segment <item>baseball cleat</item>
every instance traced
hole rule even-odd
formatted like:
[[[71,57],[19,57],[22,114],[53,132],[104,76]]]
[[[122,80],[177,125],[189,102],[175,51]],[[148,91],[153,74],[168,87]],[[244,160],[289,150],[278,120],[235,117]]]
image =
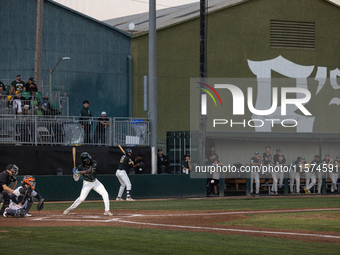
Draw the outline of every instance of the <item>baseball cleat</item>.
[[[68,215],[70,213],[71,209],[69,208],[67,208],[63,213],[63,215]]]
[[[305,187],[304,190],[307,195],[308,193],[308,191]]]
[[[123,201],[123,199],[119,197],[118,198],[117,196],[116,201]]]
[[[7,212],[8,208],[6,208],[3,214],[3,217],[8,217]]]
[[[32,217],[32,213],[27,213],[26,212],[25,217]]]
[[[105,211],[104,214],[106,216],[113,216],[113,214],[109,211]]]
[[[130,197],[128,197],[127,196],[126,201],[134,201],[134,199]]]

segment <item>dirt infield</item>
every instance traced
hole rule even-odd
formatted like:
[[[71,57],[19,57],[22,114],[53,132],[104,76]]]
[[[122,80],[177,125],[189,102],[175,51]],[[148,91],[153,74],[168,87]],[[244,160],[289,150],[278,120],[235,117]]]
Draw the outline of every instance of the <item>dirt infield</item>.
[[[1,227],[30,226],[125,226],[139,228],[146,228],[187,231],[245,235],[281,238],[297,240],[303,241],[333,243],[340,244],[340,233],[336,232],[321,232],[301,230],[292,230],[269,228],[239,227],[215,224],[238,219],[247,219],[249,214],[260,214],[267,213],[271,214],[287,212],[316,211],[333,211],[340,210],[340,208],[313,208],[315,209],[283,210],[240,211],[199,211],[195,212],[181,211],[161,211],[139,210],[115,210],[113,216],[104,216],[102,210],[74,210],[68,215],[62,215],[63,211],[33,211],[33,217],[19,218],[5,218],[1,217],[0,223]]]

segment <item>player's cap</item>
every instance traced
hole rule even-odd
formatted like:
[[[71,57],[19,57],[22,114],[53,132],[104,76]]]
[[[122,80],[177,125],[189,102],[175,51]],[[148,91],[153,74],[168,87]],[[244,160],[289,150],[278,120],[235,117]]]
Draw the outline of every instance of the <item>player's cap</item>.
[[[103,115],[105,114],[106,116],[106,112],[104,111],[100,114]]]
[[[21,93],[20,91],[16,91],[15,95],[16,94]]]
[[[190,155],[188,154],[186,154],[185,153],[184,158],[186,157],[190,157]]]
[[[281,149],[280,148],[276,148],[276,151],[281,151]]]
[[[89,101],[88,100],[84,100],[83,103],[83,104],[88,103],[89,105]]]
[[[162,148],[158,148],[158,151],[162,151]]]
[[[327,153],[326,155],[325,153],[325,157],[329,157],[331,155]]]
[[[219,158],[215,158],[214,157],[213,162],[217,161],[219,164]]]
[[[282,154],[280,154],[278,155],[284,157],[284,155]]]
[[[305,160],[305,157],[303,156],[299,159],[304,160]]]
[[[315,155],[315,158],[319,157],[320,159],[320,156],[319,155]]]
[[[15,77],[21,77],[21,75],[19,74]]]
[[[336,157],[337,159],[340,158],[340,155],[337,155]]]
[[[34,82],[34,78],[32,77],[30,77],[29,80],[33,82]]]
[[[255,151],[254,155],[259,155],[259,152],[257,151]]]

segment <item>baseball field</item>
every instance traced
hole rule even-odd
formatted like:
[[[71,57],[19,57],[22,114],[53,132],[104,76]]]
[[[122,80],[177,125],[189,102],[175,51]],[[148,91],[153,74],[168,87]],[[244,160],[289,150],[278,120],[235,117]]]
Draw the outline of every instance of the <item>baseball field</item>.
[[[247,198],[243,197],[231,198],[150,200],[124,201],[111,201],[111,210],[114,216],[103,216],[104,206],[102,201],[90,201],[82,203],[79,207],[68,215],[62,213],[73,202],[46,202],[45,207],[41,212],[34,210],[36,203],[32,207],[32,217],[20,218],[0,218],[0,239],[1,245],[0,254],[74,254],[229,254],[339,254],[340,246],[340,196],[308,196],[302,195],[294,197],[265,197]]]

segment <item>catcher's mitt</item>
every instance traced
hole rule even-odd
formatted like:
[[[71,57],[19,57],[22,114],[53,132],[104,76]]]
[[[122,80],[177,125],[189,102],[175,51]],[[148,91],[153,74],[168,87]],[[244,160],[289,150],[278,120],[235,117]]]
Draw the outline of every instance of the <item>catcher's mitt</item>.
[[[40,211],[44,208],[44,199],[42,199],[38,202],[37,206],[37,210]]]

